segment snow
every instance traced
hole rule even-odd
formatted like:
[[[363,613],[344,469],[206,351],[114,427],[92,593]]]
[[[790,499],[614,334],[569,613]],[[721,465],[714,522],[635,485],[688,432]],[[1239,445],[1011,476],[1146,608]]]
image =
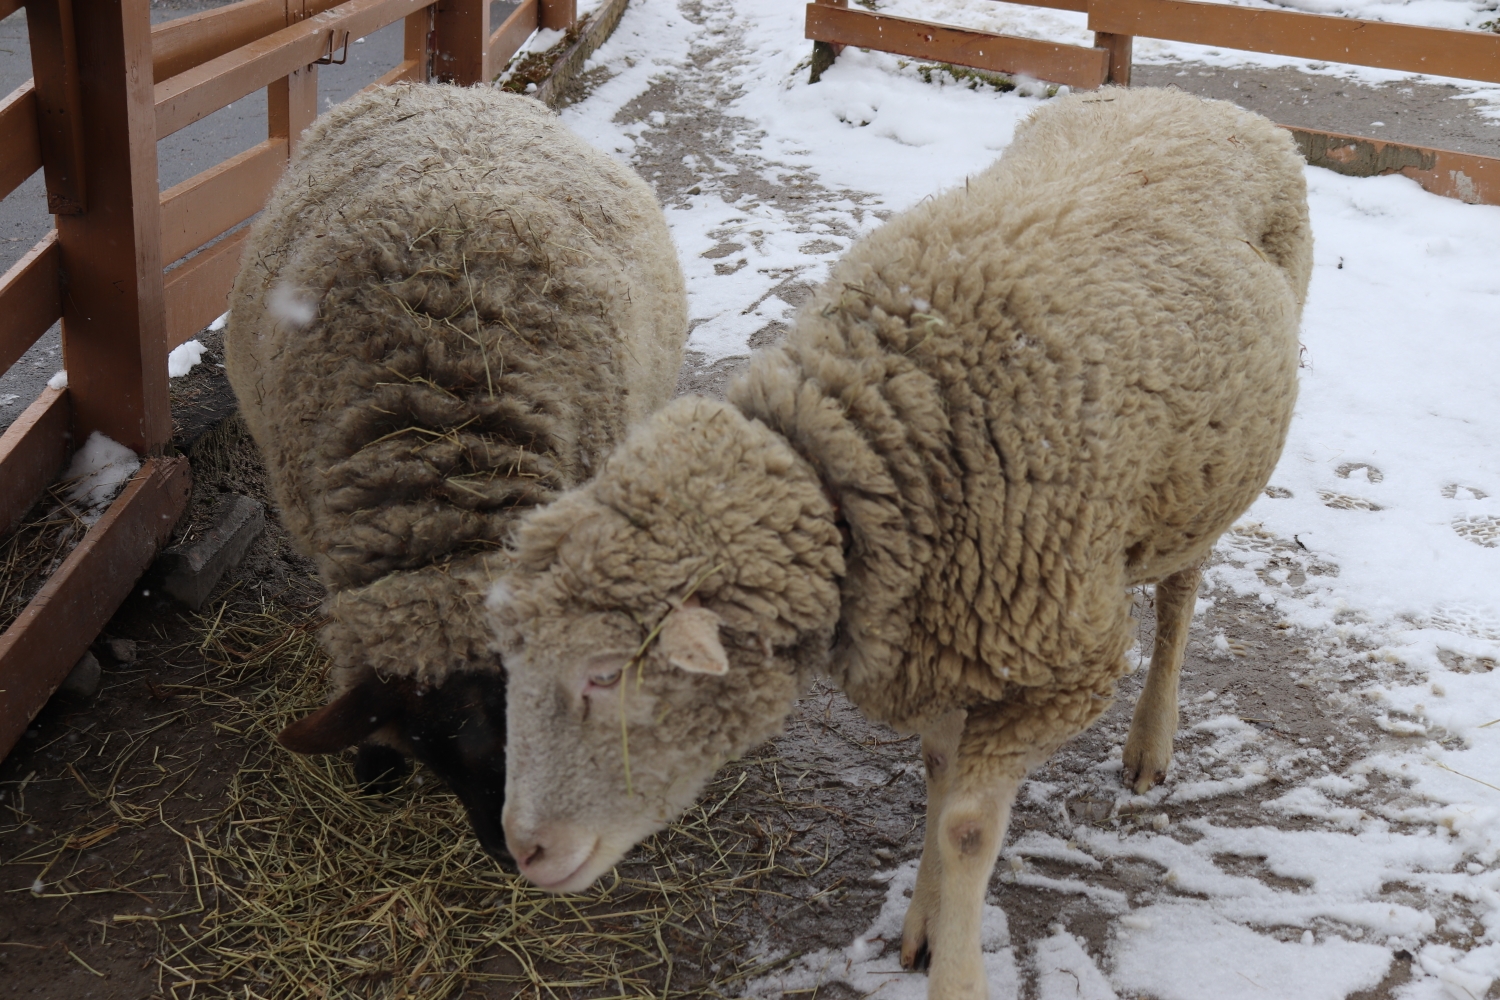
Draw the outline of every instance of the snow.
[[[1303,660],[1285,669],[1329,715],[1369,718],[1382,728],[1329,768],[1326,749],[1245,723],[1227,691],[1189,703],[1169,782],[1141,797],[1118,788],[1119,751],[1070,785],[1031,783],[1022,798],[1060,807],[1082,791],[1116,803],[1114,823],[1080,826],[1066,839],[1032,830],[1008,843],[996,880],[1048,898],[1083,900],[1108,922],[1104,944],[1059,925],[1030,941],[1012,941],[1003,909],[985,908],[991,997],[1075,997],[1231,998],[1272,995],[1337,1000],[1374,987],[1409,957],[1411,974],[1391,994],[1401,1000],[1484,997],[1500,970],[1500,679],[1500,487],[1500,392],[1500,209],[1436,197],[1401,176],[1355,179],[1310,167],[1306,174],[1317,249],[1302,333],[1305,351],[1297,413],[1270,491],[1220,543],[1198,611],[1239,595],[1296,634]],[[1046,100],[1044,87],[1009,93],[963,87],[891,55],[846,49],[818,86],[808,86],[802,0],[706,1],[689,17],[673,3],[632,4],[613,37],[588,62],[608,77],[562,116],[573,130],[622,161],[643,167],[688,121],[634,107],[655,80],[670,76],[683,102],[719,111],[718,126],[680,162],[699,181],[665,207],[688,284],[693,349],[708,362],[745,354],[754,336],[792,321],[796,286],[820,282],[843,250],[886,218],[988,166],[1009,143],[1017,123]],[[751,987],[757,997],[838,980],[884,998],[922,997],[926,979],[899,970],[899,931],[917,867],[908,861],[889,872],[881,914],[847,947],[804,955]],[[881,0],[882,11],[1089,45],[1084,15],[981,0]],[[1474,28],[1496,14],[1468,0],[1283,0],[1284,8],[1452,28]],[[1413,78],[1403,74],[1137,39],[1138,62],[1289,66],[1371,82]],[[1155,866],[1161,875],[1147,891],[1124,893],[1105,882],[1121,866]],[[1458,81],[1457,97],[1487,101],[1500,117],[1500,88]],[[1262,803],[1254,818],[1211,810],[1232,795]],[[1231,659],[1246,650],[1220,633],[1208,655]],[[724,176],[739,181],[727,202]]]
[[[175,348],[168,355],[168,371],[169,377],[174,378],[185,376],[196,365],[201,362],[202,356],[206,348],[202,343],[196,340],[189,340]]]
[[[66,370],[62,370],[57,372],[49,378],[47,384],[48,388],[55,390],[60,390],[68,388],[68,378]]]
[[[136,452],[95,430],[74,455],[68,468],[62,477],[67,486],[65,495],[69,502],[76,505],[85,523],[91,524],[98,520],[113,499],[141,466],[141,461]]]

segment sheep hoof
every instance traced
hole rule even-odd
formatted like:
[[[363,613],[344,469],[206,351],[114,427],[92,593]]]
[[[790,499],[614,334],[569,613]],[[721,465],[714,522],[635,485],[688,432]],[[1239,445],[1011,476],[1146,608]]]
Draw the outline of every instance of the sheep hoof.
[[[931,953],[925,938],[911,951],[909,957],[907,948],[903,943],[901,964],[903,968],[925,973],[929,970],[931,962]]]
[[[388,746],[370,743],[359,746],[354,767],[355,777],[363,795],[385,795],[395,790],[410,771],[410,766],[406,757],[398,751]]]
[[[1133,793],[1139,795],[1144,794],[1156,785],[1165,782],[1166,768],[1142,768],[1126,766],[1123,770],[1122,775],[1123,784],[1132,789]]]

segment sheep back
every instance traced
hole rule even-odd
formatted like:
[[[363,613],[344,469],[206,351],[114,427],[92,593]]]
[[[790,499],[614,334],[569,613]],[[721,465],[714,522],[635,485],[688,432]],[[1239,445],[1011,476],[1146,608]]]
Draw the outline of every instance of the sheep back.
[[[290,533],[316,564],[331,593],[324,642],[339,663],[440,680],[450,669],[492,660],[481,595],[505,559],[503,545],[513,517],[585,479],[630,424],[663,403],[672,393],[687,325],[684,286],[669,233],[652,193],[634,174],[576,138],[541,103],[486,88],[400,85],[369,90],[332,109],[309,129],[292,165],[253,228],[231,297],[225,365]]]
[[[890,221],[853,247],[802,311],[784,346],[759,355],[730,397],[744,412],[780,432],[818,469],[852,534],[832,671],[853,700],[873,716],[908,727],[955,707],[991,704],[1063,738],[1080,730],[1106,705],[1132,636],[1126,587],[1163,578],[1198,561],[1264,486],[1280,454],[1295,399],[1299,322],[1312,260],[1302,163],[1289,136],[1258,115],[1172,91],[1110,89],[1051,101],[1019,128],[1013,144],[988,171]],[[1029,729],[1022,742],[1047,743]]]

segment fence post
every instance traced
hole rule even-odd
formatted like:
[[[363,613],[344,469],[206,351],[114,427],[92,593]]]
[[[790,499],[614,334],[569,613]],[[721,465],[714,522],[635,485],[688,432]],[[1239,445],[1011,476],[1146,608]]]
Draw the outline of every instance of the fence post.
[[[267,121],[269,138],[285,138],[287,142],[287,154],[290,158],[299,142],[301,134],[317,116],[318,81],[317,66],[313,64],[295,70],[287,76],[274,81],[267,87]],[[287,0],[285,22],[289,26],[307,17],[306,0]]]
[[[417,63],[417,78],[418,82],[432,80],[432,64],[430,43],[432,31],[432,8],[428,7],[404,18],[404,42],[403,61]]]
[[[577,22],[577,0],[539,0],[539,28],[566,31]]]
[[[492,77],[489,66],[490,0],[439,0],[433,7],[433,30],[431,38],[432,80],[466,86],[489,82]]]
[[[822,73],[832,66],[844,47],[842,44],[819,41],[815,41],[811,61],[809,83],[814,84],[820,81]],[[814,2],[832,6],[848,8],[848,0],[814,0]]]
[[[1113,33],[1095,32],[1094,48],[1104,48],[1108,53],[1108,65],[1105,83],[1128,87],[1130,83],[1132,62],[1133,36]]]
[[[82,161],[79,195],[87,191],[86,211],[56,216],[63,275],[62,313],[64,365],[68,371],[75,443],[95,429],[141,453],[161,452],[171,436],[166,367],[167,341],[162,268],[149,0],[72,0],[72,42],[75,54],[78,151]],[[63,61],[34,63],[38,93],[67,91],[52,78],[73,68]],[[67,18],[48,17],[44,9],[57,7],[58,0],[33,0],[27,6],[41,24],[67,24]],[[49,181],[56,164],[45,163]]]

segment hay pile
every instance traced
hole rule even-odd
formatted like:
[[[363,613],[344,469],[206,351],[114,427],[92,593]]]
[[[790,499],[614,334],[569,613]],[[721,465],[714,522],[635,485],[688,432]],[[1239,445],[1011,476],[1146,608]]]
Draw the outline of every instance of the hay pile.
[[[297,613],[267,602],[255,611],[222,606],[202,619],[201,653],[208,667],[196,683],[173,686],[224,712],[216,727],[237,730],[257,746],[232,778],[218,814],[180,831],[190,889],[186,907],[168,915],[119,914],[116,922],[152,922],[160,931],[161,990],[169,996],[230,995],[238,997],[452,997],[473,989],[500,996],[619,997],[736,994],[736,986],[772,967],[753,951],[764,895],[815,875],[827,861],[827,845],[802,844],[786,823],[779,830],[733,807],[752,770],[775,770],[776,760],[753,760],[727,772],[698,805],[668,831],[652,839],[602,887],[578,897],[548,897],[500,868],[474,842],[457,799],[420,774],[385,799],[357,796],[347,757],[298,758],[275,747],[271,739],[282,725],[321,701],[326,660],[316,644],[314,611]]]

